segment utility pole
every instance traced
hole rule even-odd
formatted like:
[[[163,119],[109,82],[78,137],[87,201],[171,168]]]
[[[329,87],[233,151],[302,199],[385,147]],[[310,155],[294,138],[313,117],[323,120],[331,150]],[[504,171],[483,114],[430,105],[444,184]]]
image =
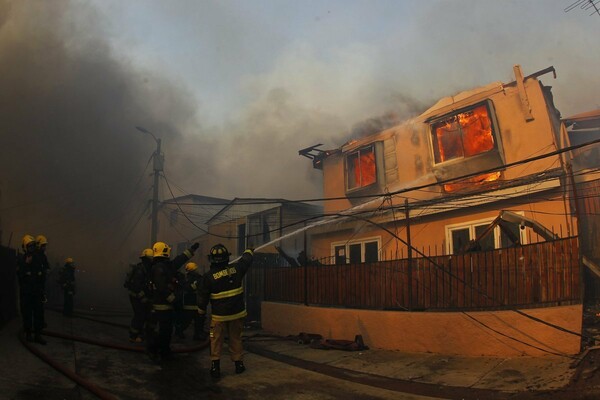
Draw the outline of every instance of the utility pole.
[[[157,146],[153,158],[154,179],[153,188],[152,208],[151,236],[151,240],[150,247],[152,247],[157,240],[158,220],[158,207],[159,203],[158,199],[159,189],[159,182],[160,172],[163,171],[164,157],[161,153],[161,139],[156,137],[153,133],[142,127],[136,125],[136,129],[144,133],[150,134],[155,141]]]
[[[158,219],[157,221],[158,211],[158,202],[159,184],[159,180],[160,172],[163,171],[164,157],[161,153],[161,139],[156,139],[157,147],[153,157],[154,175],[153,193],[152,206],[152,215],[151,238],[151,247],[156,243],[157,239]]]

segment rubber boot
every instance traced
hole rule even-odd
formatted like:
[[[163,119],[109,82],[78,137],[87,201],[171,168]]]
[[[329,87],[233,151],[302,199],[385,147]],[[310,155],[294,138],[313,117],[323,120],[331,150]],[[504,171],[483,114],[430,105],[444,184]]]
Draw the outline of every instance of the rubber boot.
[[[220,360],[214,360],[211,362],[211,366],[210,373],[211,377],[215,379],[219,379],[220,377]]]
[[[235,361],[235,372],[236,374],[240,374],[244,372],[246,369],[245,365],[244,365],[243,361],[239,360],[241,361]]]

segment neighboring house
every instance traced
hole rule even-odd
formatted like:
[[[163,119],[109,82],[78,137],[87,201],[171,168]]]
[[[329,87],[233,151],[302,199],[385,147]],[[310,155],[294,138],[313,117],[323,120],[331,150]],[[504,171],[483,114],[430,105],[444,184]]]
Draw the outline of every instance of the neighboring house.
[[[254,247],[262,253],[278,253],[276,246],[288,255],[295,257],[302,251],[307,249],[307,244],[303,235],[294,235],[264,246],[290,232],[296,231],[304,225],[304,220],[322,216],[322,207],[318,206],[281,199],[235,198],[219,211],[206,221],[208,228],[208,234],[204,234],[197,238],[201,245],[200,250],[208,254],[208,250],[215,244],[222,243],[228,248],[233,257],[238,257],[248,247]]]
[[[339,199],[325,202],[325,214],[348,213],[361,216],[347,218],[345,222],[321,226],[310,231],[313,255],[329,259],[332,264],[365,262],[407,257],[407,245],[392,234],[407,240],[406,213],[410,216],[410,238],[412,246],[434,255],[455,254],[466,249],[504,209],[534,220],[563,237],[576,236],[577,228],[567,190],[570,186],[563,158],[558,154],[528,162],[530,158],[554,152],[570,144],[560,121],[560,115],[554,106],[550,89],[538,80],[539,76],[554,71],[550,68],[523,78],[520,68],[515,66],[517,81],[506,83],[497,82],[443,99],[419,116],[400,125],[366,137],[357,138],[336,149],[314,153],[313,166],[323,171],[324,197]],[[515,224],[508,233],[498,227],[479,244],[482,250],[514,246],[515,238],[522,244],[545,240],[529,230]]]
[[[600,169],[600,143],[595,145],[580,147],[572,152],[573,175],[577,185],[576,194],[579,201],[577,211],[580,217],[580,235],[579,240],[582,255],[586,257],[597,265],[600,265]],[[600,109],[563,118],[572,146],[580,146],[595,141],[600,141]],[[600,299],[600,269],[587,265],[590,269],[585,271],[586,288],[585,292],[586,300],[592,301]]]
[[[208,228],[207,221],[230,203],[230,200],[199,195],[191,194],[162,201],[159,208],[158,223],[158,240],[166,242],[172,247],[172,256],[182,253],[202,231],[207,232]]]

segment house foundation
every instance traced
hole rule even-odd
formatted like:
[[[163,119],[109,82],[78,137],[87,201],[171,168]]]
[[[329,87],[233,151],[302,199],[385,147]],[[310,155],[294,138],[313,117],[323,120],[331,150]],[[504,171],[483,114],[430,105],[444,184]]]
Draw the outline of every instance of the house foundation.
[[[415,353],[431,353],[448,355],[505,357],[518,356],[543,356],[551,354],[573,355],[580,353],[581,337],[558,328],[581,334],[582,326],[582,304],[519,310],[534,318],[530,318],[513,311],[423,312],[384,311],[317,307],[262,301],[262,326],[264,330],[281,335],[295,335],[301,332],[321,334],[324,338],[352,340],[358,334],[362,335],[366,345],[375,348]]]

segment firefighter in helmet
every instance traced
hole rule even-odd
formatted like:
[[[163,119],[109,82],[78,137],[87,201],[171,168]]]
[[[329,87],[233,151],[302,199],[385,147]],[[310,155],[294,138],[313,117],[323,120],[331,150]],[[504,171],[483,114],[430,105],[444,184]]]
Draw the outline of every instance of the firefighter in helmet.
[[[146,328],[147,350],[152,360],[159,361],[170,356],[171,352],[170,346],[173,328],[173,303],[176,297],[175,292],[177,283],[176,278],[176,272],[183,264],[193,256],[195,250],[199,247],[199,243],[194,243],[190,248],[171,260],[170,257],[171,248],[164,242],[158,242],[153,245],[153,261],[148,283],[148,288],[150,295],[152,306],[150,316]],[[158,334],[156,334],[155,329],[158,324]]]
[[[48,243],[47,238],[43,235],[37,235],[36,238],[36,255],[42,265],[43,272],[44,288],[46,284],[48,273],[49,275],[50,265],[46,254],[46,250]],[[42,316],[44,329],[46,327],[45,318],[45,311],[42,307]],[[47,297],[45,290],[42,299],[43,304],[47,303]]]
[[[59,279],[59,283],[63,289],[63,314],[68,317],[72,316],[74,306],[73,301],[74,296],[75,292],[75,264],[73,258],[69,257],[65,259],[65,263],[60,273]]]
[[[229,265],[230,254],[225,246],[219,243],[211,248],[208,257],[210,264],[210,271],[204,275],[202,290],[199,295],[199,313],[205,314],[209,300],[212,308],[212,314],[210,326],[211,367],[210,372],[211,376],[217,380],[220,376],[220,360],[223,343],[225,336],[229,337],[229,349],[232,361],[234,361],[236,374],[243,373],[246,369],[243,362],[242,331],[244,320],[247,314],[245,304],[243,290],[243,279],[253,260],[253,248],[246,249],[238,262],[233,264]]]
[[[45,282],[45,271],[39,257],[36,256],[36,242],[34,237],[30,235],[25,235],[22,240],[22,253],[18,254],[17,267],[17,271],[20,293],[20,307],[23,320],[23,326],[27,341],[31,342],[33,341],[42,344],[46,344],[46,341],[42,338],[41,333],[44,324],[43,317],[43,298],[45,290],[44,286]]]
[[[153,254],[153,250],[149,248],[142,250],[140,257],[140,262],[131,266],[129,271],[126,276],[124,286],[129,292],[129,297],[133,312],[133,316],[131,322],[129,332],[129,341],[139,343],[143,341],[143,330],[150,311],[150,300],[147,291],[147,281],[152,266]]]
[[[185,267],[184,293],[183,298],[183,331],[193,322],[194,330],[193,340],[204,340],[208,337],[204,329],[206,315],[198,313],[198,294],[202,286],[202,281],[203,277],[198,272],[198,265],[193,262],[188,262]]]

